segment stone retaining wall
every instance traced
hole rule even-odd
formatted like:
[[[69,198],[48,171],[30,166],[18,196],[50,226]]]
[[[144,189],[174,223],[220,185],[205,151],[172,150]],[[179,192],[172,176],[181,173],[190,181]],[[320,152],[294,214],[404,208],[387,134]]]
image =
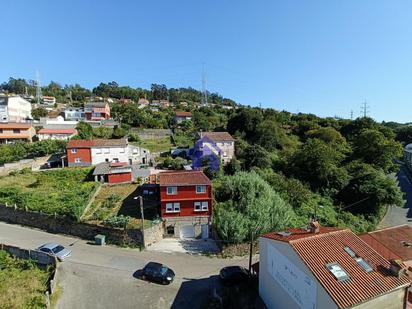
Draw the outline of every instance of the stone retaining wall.
[[[4,164],[4,166],[0,166],[0,176],[4,176],[8,175],[11,171],[21,170],[25,168],[29,168],[32,170],[37,170],[47,162],[50,157],[50,155],[46,156],[32,159],[24,159],[16,162],[8,163]]]
[[[12,207],[0,204],[0,221],[4,221],[9,223],[16,224],[37,228],[53,233],[58,233],[76,236],[87,240],[94,241],[94,237],[98,234],[102,234],[106,236],[106,243],[124,246],[140,246],[143,244],[142,239],[142,232],[138,229],[123,229],[100,226],[81,222],[76,222],[68,218],[60,216],[55,216],[39,212],[27,211]]]

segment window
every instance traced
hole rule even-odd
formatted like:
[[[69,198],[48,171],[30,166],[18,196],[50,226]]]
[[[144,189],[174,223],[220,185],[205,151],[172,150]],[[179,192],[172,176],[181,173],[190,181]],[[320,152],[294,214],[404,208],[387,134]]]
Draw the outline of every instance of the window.
[[[194,205],[194,210],[197,211],[208,211],[208,201],[204,201],[202,202],[195,202]]]
[[[119,159],[117,158],[113,158],[113,162],[118,163],[119,161]]]
[[[0,134],[4,133],[3,132],[3,129],[0,129]]]
[[[180,203],[166,203],[166,213],[180,212]]]
[[[20,133],[20,129],[13,129],[13,133],[18,134]]]
[[[350,279],[349,275],[345,272],[343,268],[336,262],[332,263],[326,264],[327,269],[331,272],[338,281],[345,281]]]
[[[361,258],[355,258],[355,260],[359,266],[367,272],[368,272],[368,273],[373,271],[372,267],[364,260]]]
[[[196,193],[205,193],[206,191],[206,186],[196,186]]]
[[[96,154],[101,154],[102,153],[102,149],[98,148],[96,150]]]
[[[103,148],[103,152],[106,154],[110,153],[110,149],[108,148]]]
[[[81,158],[75,158],[75,163],[81,163]]]
[[[356,254],[355,253],[352,249],[348,247],[344,247],[344,249],[349,255],[350,256],[353,258],[356,258]]]
[[[77,150],[78,149],[75,148],[71,149],[71,153],[74,154],[78,153],[77,152]]]
[[[177,193],[177,187],[167,187],[167,195],[176,195]]]

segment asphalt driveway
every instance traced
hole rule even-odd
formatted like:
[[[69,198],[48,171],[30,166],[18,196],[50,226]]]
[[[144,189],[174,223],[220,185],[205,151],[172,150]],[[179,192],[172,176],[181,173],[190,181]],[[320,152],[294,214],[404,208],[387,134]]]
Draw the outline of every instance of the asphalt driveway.
[[[215,254],[220,252],[218,247],[214,240],[210,239],[205,240],[203,239],[188,239],[170,238],[166,238],[153,244],[147,248],[147,251],[155,252],[172,253],[184,253],[197,255],[204,254]]]
[[[0,222],[0,242],[27,248],[34,248],[44,242],[56,242],[72,249],[72,256],[64,262],[59,264],[58,281],[63,290],[56,307],[62,309],[71,308],[120,308],[200,308],[207,300],[209,289],[210,277],[218,274],[220,268],[230,265],[248,265],[248,258],[222,259],[176,252],[170,253],[151,251],[146,251],[108,246],[102,247],[88,244],[86,241],[62,235],[52,234],[15,225],[11,225]],[[136,270],[141,269],[148,261],[155,261],[166,264],[174,270],[176,274],[175,282],[168,286],[164,286],[150,283],[137,279],[133,276]]]

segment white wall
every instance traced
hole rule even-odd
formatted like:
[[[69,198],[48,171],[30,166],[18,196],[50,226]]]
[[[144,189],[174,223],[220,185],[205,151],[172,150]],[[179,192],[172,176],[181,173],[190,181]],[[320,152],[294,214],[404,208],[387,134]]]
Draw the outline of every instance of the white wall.
[[[2,112],[0,117],[0,121],[15,122],[24,122],[27,118],[31,118],[32,116],[31,117],[32,106],[30,102],[18,96],[15,97],[8,97],[6,98],[7,104],[7,106],[4,112]],[[6,115],[7,119],[3,119]]]
[[[147,160],[149,152],[142,148],[130,145],[124,147],[94,147],[91,149],[92,153],[92,163],[93,165],[104,162],[106,162],[106,158],[110,162],[115,160],[113,159],[118,159],[119,162],[128,162],[129,164],[129,159],[131,159],[133,163],[143,163],[142,158],[146,158],[146,163],[148,163]]]
[[[271,309],[297,309],[308,308],[306,307],[301,307],[279,283],[273,277],[269,270],[269,258],[270,246],[273,246],[284,258],[288,260],[290,267],[297,269],[302,272],[316,284],[316,307],[310,309],[320,308],[318,309],[328,308],[329,309],[337,308],[336,304],[317,280],[290,245],[287,243],[272,240],[265,238],[260,238],[259,250],[260,252],[259,279],[259,293],[266,306]],[[309,304],[305,299],[302,304]],[[300,296],[301,298],[305,295],[303,292]]]

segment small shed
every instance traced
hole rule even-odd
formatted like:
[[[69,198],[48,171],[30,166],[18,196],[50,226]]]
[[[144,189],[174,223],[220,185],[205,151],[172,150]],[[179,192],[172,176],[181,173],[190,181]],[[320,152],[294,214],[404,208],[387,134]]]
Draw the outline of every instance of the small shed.
[[[94,170],[93,174],[95,178],[95,181],[105,182],[110,184],[117,183],[132,182],[132,166],[125,162],[102,162],[104,163],[97,164]]]

